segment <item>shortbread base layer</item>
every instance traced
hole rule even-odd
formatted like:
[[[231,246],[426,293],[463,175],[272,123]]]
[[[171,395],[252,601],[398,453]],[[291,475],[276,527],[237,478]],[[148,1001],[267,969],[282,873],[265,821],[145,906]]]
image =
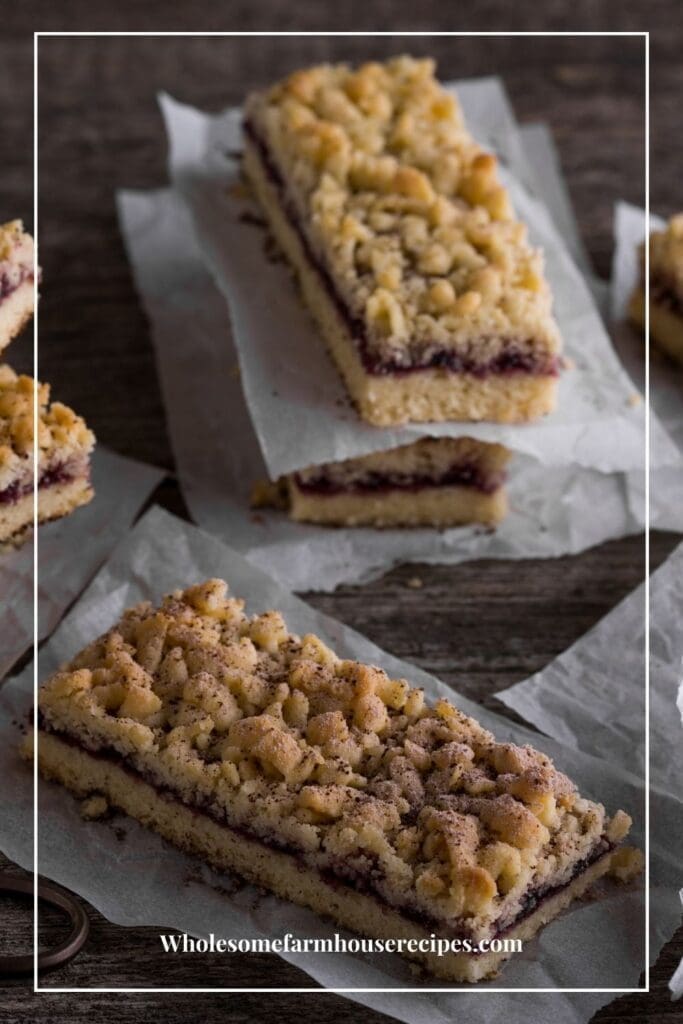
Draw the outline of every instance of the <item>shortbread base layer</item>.
[[[38,522],[44,523],[64,517],[91,500],[94,493],[88,478],[80,478],[55,484],[38,492]],[[16,501],[5,505],[0,505],[0,547],[18,547],[30,536],[33,520],[33,493],[29,493]]]
[[[321,494],[300,489],[295,479],[289,478],[289,517],[296,521],[332,526],[388,528],[405,527],[423,527],[444,528],[471,524],[496,525],[507,515],[508,505],[505,489],[501,488],[489,494],[471,487],[460,486],[424,487],[417,490],[391,490]]]
[[[439,933],[439,927],[410,919],[373,896],[322,876],[291,854],[267,847],[162,793],[132,772],[109,759],[98,757],[52,733],[40,730],[37,737],[38,766],[45,779],[57,781],[81,798],[95,793],[104,795],[111,806],[128,814],[178,847],[209,862],[214,868],[234,872],[283,898],[309,908],[364,936],[381,939],[424,939]],[[529,941],[545,925],[589,889],[592,884],[609,870],[612,854],[610,850],[599,857],[567,885],[545,896],[533,911],[503,933],[505,937]],[[494,974],[509,953],[404,953],[440,979],[458,982],[476,982]]]
[[[683,365],[683,318],[673,311],[654,302],[650,302],[650,332],[651,340],[663,351],[673,359]],[[629,308],[629,314],[632,321],[641,329],[645,329],[645,303],[643,290],[638,290],[632,297]]]
[[[23,328],[28,322],[33,314],[35,290],[33,280],[27,280],[7,296],[0,301],[0,353]]]
[[[375,375],[366,373],[347,323],[328,293],[318,270],[308,258],[301,241],[282,208],[277,191],[271,182],[255,146],[245,137],[244,169],[278,243],[296,272],[304,299],[316,322],[361,417],[375,426],[388,426],[411,422],[466,421],[525,422],[537,419],[555,409],[558,383],[555,376],[517,373],[479,377],[474,375],[432,368],[397,374]]]

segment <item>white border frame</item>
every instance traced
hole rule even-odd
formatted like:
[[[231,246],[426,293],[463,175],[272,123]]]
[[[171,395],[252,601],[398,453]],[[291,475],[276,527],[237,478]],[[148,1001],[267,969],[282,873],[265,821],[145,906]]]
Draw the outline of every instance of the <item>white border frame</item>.
[[[649,876],[650,867],[649,832],[650,796],[649,792],[650,652],[649,630],[650,614],[650,428],[649,319],[649,250],[645,245],[645,586],[645,948],[645,986],[640,988],[479,988],[475,985],[446,988],[325,988],[321,986],[285,988],[227,988],[207,987],[179,988],[163,986],[105,987],[42,986],[38,984],[38,782],[38,756],[34,757],[34,956],[33,989],[35,994],[78,992],[129,994],[187,992],[260,994],[264,993],[315,992],[319,994],[379,993],[424,995],[433,992],[463,993],[484,995],[496,992],[515,994],[600,992],[622,995],[633,993],[649,994],[650,988],[650,952],[649,931],[650,909]],[[34,234],[36,242],[36,264],[39,265],[38,236],[38,108],[38,48],[40,39],[57,37],[80,38],[228,38],[283,37],[342,38],[347,37],[412,38],[519,38],[555,37],[568,38],[639,38],[645,42],[645,125],[645,217],[648,224],[650,213],[649,178],[650,168],[650,32],[250,32],[35,32],[34,36]],[[38,478],[34,472],[34,724],[37,756],[38,730]],[[38,278],[36,274],[34,330],[34,374],[38,378],[38,333],[39,325]],[[38,434],[38,394],[34,399],[34,455],[37,466]]]

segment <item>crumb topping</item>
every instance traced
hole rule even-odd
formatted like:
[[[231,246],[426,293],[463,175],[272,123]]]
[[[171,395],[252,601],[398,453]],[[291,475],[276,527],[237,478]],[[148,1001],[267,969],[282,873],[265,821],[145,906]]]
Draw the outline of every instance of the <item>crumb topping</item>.
[[[683,213],[679,213],[671,218],[664,230],[651,232],[649,245],[650,255],[650,272],[652,281],[667,286],[683,303]]]
[[[0,226],[0,298],[14,290],[25,280],[34,276],[34,246],[32,237],[24,231],[22,220],[14,220]]]
[[[107,814],[109,807],[107,800],[101,795],[93,795],[82,801],[80,807],[80,815],[86,820],[95,820],[103,817]]]
[[[38,413],[38,427],[39,473],[56,463],[63,464],[87,457],[94,446],[95,438],[82,419],[66,406],[58,402],[49,403],[49,385],[38,382],[26,375],[17,375],[7,364],[0,365],[0,492],[20,478],[31,477],[33,473],[34,439],[34,396],[37,389]]]
[[[527,746],[496,742],[493,735],[444,699],[427,705],[422,690],[375,667],[340,658],[315,635],[293,636],[276,610],[247,617],[243,601],[230,598],[223,580],[211,580],[167,596],[157,609],[147,602],[126,611],[120,622],[44,683],[38,698],[44,726],[69,735],[91,750],[114,751],[148,780],[233,826],[296,853],[310,864],[373,891],[395,906],[483,936],[519,916],[529,889],[540,892],[567,881],[595,851],[621,840],[631,826],[629,817],[620,811],[609,821],[602,806],[581,797],[547,756]]]
[[[455,349],[465,357],[494,358],[509,341],[520,351],[552,356],[561,350],[559,333],[552,316],[552,297],[543,273],[543,255],[528,244],[526,227],[514,217],[508,193],[499,180],[496,157],[482,149],[467,131],[456,98],[436,82],[433,62],[403,56],[384,63],[368,63],[353,71],[348,65],[323,65],[295,73],[265,92],[250,95],[246,104],[246,123],[264,145],[286,184],[286,200],[353,316],[363,323],[369,345],[384,357],[406,365],[434,349]]]

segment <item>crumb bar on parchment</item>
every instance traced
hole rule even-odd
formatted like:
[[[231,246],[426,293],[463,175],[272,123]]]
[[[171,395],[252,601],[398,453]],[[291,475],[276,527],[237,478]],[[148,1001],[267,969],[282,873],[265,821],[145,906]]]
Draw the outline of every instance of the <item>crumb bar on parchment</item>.
[[[481,149],[465,127],[456,99],[435,81],[433,61],[401,57],[385,63],[367,63],[355,71],[345,65],[312,67],[246,99],[244,118],[244,169],[276,238],[297,273],[302,292],[362,418],[376,425],[452,420],[529,421],[551,411],[555,406],[561,343],[540,253],[528,244],[526,227],[515,219],[506,189],[500,184],[495,157]]]
[[[478,941],[503,936],[529,939],[609,869],[623,878],[632,872],[627,849],[614,850],[630,829],[630,818],[620,810],[610,819],[602,806],[582,797],[543,752],[502,742],[446,700],[426,703],[423,691],[372,666],[337,657],[316,635],[293,636],[277,610],[246,617],[243,601],[230,598],[223,580],[211,580],[167,596],[158,608],[141,603],[43,684],[39,692],[38,764],[44,777],[59,781],[80,797],[101,796],[178,846],[370,937],[423,938],[432,934]],[[492,974],[505,954],[414,954],[441,978],[473,981]]]
[[[315,524],[354,527],[429,527],[442,528],[470,524],[496,525],[507,514],[506,469],[511,453],[502,445],[479,442],[469,438],[424,438],[417,442],[387,451],[318,466],[287,475],[274,484],[257,484],[253,490],[252,503],[254,507],[274,505],[286,508],[291,519]]]
[[[38,475],[38,519],[40,523],[63,517],[90,500],[93,495],[89,475],[89,458],[95,442],[94,436],[81,418],[69,408],[58,402],[49,404],[49,387],[23,375],[18,376],[8,365],[0,365],[0,547],[19,544],[29,535],[33,521],[34,470]],[[38,465],[34,467],[34,397],[36,386],[38,390]]]
[[[665,230],[652,232],[649,241],[650,275],[650,335],[652,342],[674,359],[683,364],[683,212],[671,218]],[[639,328],[645,329],[644,250],[641,246],[641,279],[631,298],[629,313],[631,319]]]
[[[23,224],[19,219],[0,226],[0,353],[32,317],[34,309],[34,285],[35,279],[34,246],[32,237],[23,230]]]

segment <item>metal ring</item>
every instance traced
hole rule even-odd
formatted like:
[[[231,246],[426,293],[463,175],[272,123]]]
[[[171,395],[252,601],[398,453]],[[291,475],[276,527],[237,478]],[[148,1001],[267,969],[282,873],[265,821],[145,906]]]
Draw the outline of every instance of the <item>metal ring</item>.
[[[68,913],[72,927],[66,939],[58,945],[38,954],[38,971],[44,971],[66,964],[80,951],[89,934],[89,919],[79,902],[67,891],[49,882],[39,879],[38,884],[38,897]],[[13,977],[31,974],[34,968],[34,954],[30,953],[17,955],[0,955],[0,977]],[[32,896],[34,892],[32,877],[20,877],[3,871],[0,875],[0,893],[9,892]]]

